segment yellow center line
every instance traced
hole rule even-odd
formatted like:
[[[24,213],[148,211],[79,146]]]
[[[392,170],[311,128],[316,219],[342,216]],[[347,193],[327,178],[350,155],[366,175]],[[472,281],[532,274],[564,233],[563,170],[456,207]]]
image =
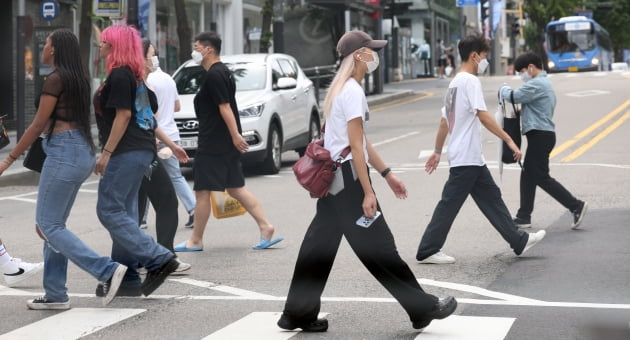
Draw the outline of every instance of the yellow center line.
[[[369,111],[374,112],[382,111],[384,110],[412,103],[432,96],[435,94],[431,92],[426,92],[421,95],[412,99],[402,102],[386,106],[382,106],[375,109],[372,109]]]
[[[563,162],[569,162],[575,159],[581,155],[592,147],[609,134],[619,127],[626,120],[630,118],[630,110],[621,117],[585,144],[580,147],[572,153],[567,156],[560,161]]]
[[[576,143],[581,139],[585,137],[593,131],[624,110],[630,103],[630,99],[623,104],[605,116],[601,119],[578,134],[571,139],[559,146],[555,148],[550,154],[550,159],[562,152]]]

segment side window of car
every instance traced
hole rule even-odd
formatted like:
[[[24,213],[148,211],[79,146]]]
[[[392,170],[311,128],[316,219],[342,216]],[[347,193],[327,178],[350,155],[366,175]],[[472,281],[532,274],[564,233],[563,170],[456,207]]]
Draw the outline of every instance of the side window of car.
[[[277,83],[279,78],[285,77],[284,73],[277,60],[273,60],[271,63],[272,75],[272,89],[276,90],[277,86]]]
[[[283,71],[286,77],[290,77],[296,79],[297,79],[297,72],[295,66],[287,59],[280,59],[278,60]]]

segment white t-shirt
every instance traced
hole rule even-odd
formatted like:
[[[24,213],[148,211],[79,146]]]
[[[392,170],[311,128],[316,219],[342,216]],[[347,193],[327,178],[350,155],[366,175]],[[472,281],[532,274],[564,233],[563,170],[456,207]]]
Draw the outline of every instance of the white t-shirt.
[[[477,115],[477,110],[487,111],[484,99],[480,80],[475,76],[466,72],[459,72],[450,83],[444,99],[445,106],[442,109],[442,117],[446,119],[449,131],[448,158],[450,167],[465,166],[480,166],[485,165],[485,160],[482,153],[482,136],[481,129],[482,125]]]
[[[365,132],[365,124],[369,119],[369,110],[363,88],[355,79],[351,77],[347,80],[339,94],[335,98],[332,105],[331,112],[326,121],[325,127],[324,142],[325,148],[329,150],[333,160],[337,159],[345,148],[350,145],[348,134],[348,122],[353,119],[361,116]],[[363,149],[366,161],[368,160],[365,135],[363,141]],[[347,160],[352,159],[352,152],[345,159]]]
[[[158,69],[148,75],[147,82],[156,95],[158,102],[158,112],[157,117],[158,125],[172,141],[179,141],[180,139],[179,132],[174,119],[174,113],[175,103],[179,98],[175,82],[170,75],[158,68]]]

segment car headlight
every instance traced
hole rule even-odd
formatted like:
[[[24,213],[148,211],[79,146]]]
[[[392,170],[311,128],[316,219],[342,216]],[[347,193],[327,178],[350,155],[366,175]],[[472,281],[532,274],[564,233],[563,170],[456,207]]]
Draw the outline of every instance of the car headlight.
[[[598,57],[594,57],[591,62],[592,65],[599,65],[599,61]]]
[[[552,61],[548,61],[548,65],[549,69],[551,69],[555,68],[555,63]]]
[[[264,104],[259,104],[261,105],[256,105],[243,109],[239,110],[239,115],[242,117],[258,117],[262,115],[264,108]]]

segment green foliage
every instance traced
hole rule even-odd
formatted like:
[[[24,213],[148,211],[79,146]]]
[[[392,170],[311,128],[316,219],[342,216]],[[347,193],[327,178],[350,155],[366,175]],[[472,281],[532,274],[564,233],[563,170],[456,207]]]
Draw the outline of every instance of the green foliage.
[[[546,24],[550,21],[558,19],[562,17],[572,15],[579,4],[583,0],[524,0],[523,7],[523,11],[530,22],[524,28],[524,33],[527,47],[541,56],[543,60],[543,64],[546,69],[547,59],[543,49],[544,40],[544,32]]]
[[[606,7],[598,6],[599,1],[591,0],[584,0],[583,4],[586,9],[593,11],[593,19],[595,20],[608,31],[611,37],[613,48],[616,53],[617,60],[621,59],[621,49],[626,48],[630,48],[630,0],[624,0],[606,1],[612,4],[612,7]]]

